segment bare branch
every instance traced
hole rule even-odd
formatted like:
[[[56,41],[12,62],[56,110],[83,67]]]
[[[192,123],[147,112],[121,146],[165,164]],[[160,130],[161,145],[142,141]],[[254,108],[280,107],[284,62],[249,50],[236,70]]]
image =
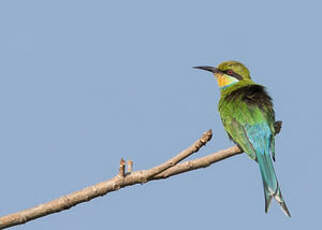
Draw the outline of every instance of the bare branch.
[[[194,143],[189,147],[181,152],[177,155],[169,160],[151,169],[145,171],[142,180],[143,178],[142,183],[146,182],[148,179],[153,177],[153,176],[158,174],[175,165],[179,162],[196,152],[209,141],[212,137],[212,130],[209,130],[203,134],[201,138]]]
[[[243,153],[242,152],[238,146],[234,146],[227,149],[216,152],[206,156],[179,164],[178,164],[174,167],[172,167],[159,174],[154,176],[152,179],[154,180],[159,179],[163,179],[179,174],[189,171],[207,167],[214,163],[225,159],[235,155]]]
[[[118,175],[108,180],[61,197],[47,203],[41,204],[35,207],[1,217],[0,218],[0,227],[1,229],[25,223],[37,218],[68,209],[78,204],[106,194],[124,187],[140,183],[144,183],[153,180],[164,179],[174,175],[201,168],[206,167],[216,162],[241,153],[241,150],[236,146],[209,155],[201,158],[178,164],[179,162],[196,152],[210,140],[212,136],[211,129],[203,134],[203,136],[194,143],[191,146],[184,150],[176,156],[160,165],[148,170],[143,170],[131,172],[125,173],[125,161],[121,159],[119,171]]]

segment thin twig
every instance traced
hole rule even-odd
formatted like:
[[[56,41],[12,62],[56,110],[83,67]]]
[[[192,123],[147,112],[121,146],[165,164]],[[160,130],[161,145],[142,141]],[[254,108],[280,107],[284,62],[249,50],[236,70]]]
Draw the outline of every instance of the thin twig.
[[[161,179],[165,179],[169,177],[189,171],[207,167],[214,163],[225,159],[233,156],[239,154],[243,153],[239,148],[238,146],[234,146],[227,149],[219,151],[203,157],[182,163],[178,164],[174,167],[172,167],[166,170],[159,174],[155,175],[152,179],[152,180]]]
[[[237,146],[211,154],[207,156],[197,159],[178,164],[181,161],[192,154],[196,152],[210,140],[212,135],[210,130],[204,134],[201,138],[188,148],[183,151],[173,158],[160,165],[148,170],[135,171],[131,173],[124,173],[124,177],[119,175],[116,176],[108,180],[61,197],[55,200],[39,205],[35,207],[1,217],[0,220],[0,227],[1,229],[25,223],[37,218],[68,209],[78,204],[106,194],[124,187],[148,181],[167,178],[174,175],[185,172],[208,166],[216,162],[241,153],[240,149]]]
[[[153,177],[153,176],[158,174],[175,165],[179,162],[196,152],[209,141],[211,140],[212,136],[212,130],[209,130],[203,134],[202,137],[192,144],[191,146],[184,150],[174,157],[163,163],[151,169],[145,171],[143,174],[141,183],[144,183],[148,181],[148,179]]]
[[[125,175],[125,161],[122,157],[120,161],[119,172],[119,176],[124,177]]]
[[[128,160],[127,163],[128,174],[129,172],[130,174],[133,170],[133,161],[132,160]]]

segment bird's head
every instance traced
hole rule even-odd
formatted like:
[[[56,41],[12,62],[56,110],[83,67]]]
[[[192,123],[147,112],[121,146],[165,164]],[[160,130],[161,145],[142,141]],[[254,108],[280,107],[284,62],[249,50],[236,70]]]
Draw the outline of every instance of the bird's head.
[[[227,61],[218,65],[218,67],[206,66],[197,66],[193,68],[209,71],[213,73],[218,82],[219,87],[222,89],[226,88],[240,81],[245,80],[251,80],[250,73],[248,69],[241,63],[236,61]]]

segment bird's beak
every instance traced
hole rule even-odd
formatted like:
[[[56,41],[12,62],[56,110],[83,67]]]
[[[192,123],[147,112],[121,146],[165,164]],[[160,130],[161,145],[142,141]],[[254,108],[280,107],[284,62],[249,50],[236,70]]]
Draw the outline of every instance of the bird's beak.
[[[211,72],[215,74],[217,73],[221,73],[221,71],[214,67],[210,66],[196,66],[192,68],[199,69]]]

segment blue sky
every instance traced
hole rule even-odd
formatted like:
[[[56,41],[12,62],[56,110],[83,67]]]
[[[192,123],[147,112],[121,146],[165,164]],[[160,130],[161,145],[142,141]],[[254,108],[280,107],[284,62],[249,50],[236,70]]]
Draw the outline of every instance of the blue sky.
[[[299,229],[319,225],[322,186],[320,182],[322,157],[320,153],[322,108],[320,92],[321,76],[321,3],[317,1],[91,1],[32,1],[2,0],[0,4],[0,150],[2,162],[0,169],[1,181],[0,216],[37,205],[112,177],[117,173],[120,158],[132,159],[136,170],[150,168],[170,158],[189,145],[207,129],[213,129],[214,139],[194,157],[203,156],[232,145],[222,127],[217,109],[219,92],[216,81],[207,73],[190,68],[196,65],[216,65],[225,60],[239,60],[248,66],[255,81],[266,86],[274,100],[277,119],[283,120],[283,128],[276,141],[277,160],[275,166],[284,197],[293,216],[290,220],[280,210],[275,201],[268,214],[264,214],[264,195],[258,166],[245,155],[237,156],[201,170],[191,172],[162,181],[128,187],[63,212],[38,219],[15,229],[114,229],[184,229],[234,229],[238,228],[263,229]]]

